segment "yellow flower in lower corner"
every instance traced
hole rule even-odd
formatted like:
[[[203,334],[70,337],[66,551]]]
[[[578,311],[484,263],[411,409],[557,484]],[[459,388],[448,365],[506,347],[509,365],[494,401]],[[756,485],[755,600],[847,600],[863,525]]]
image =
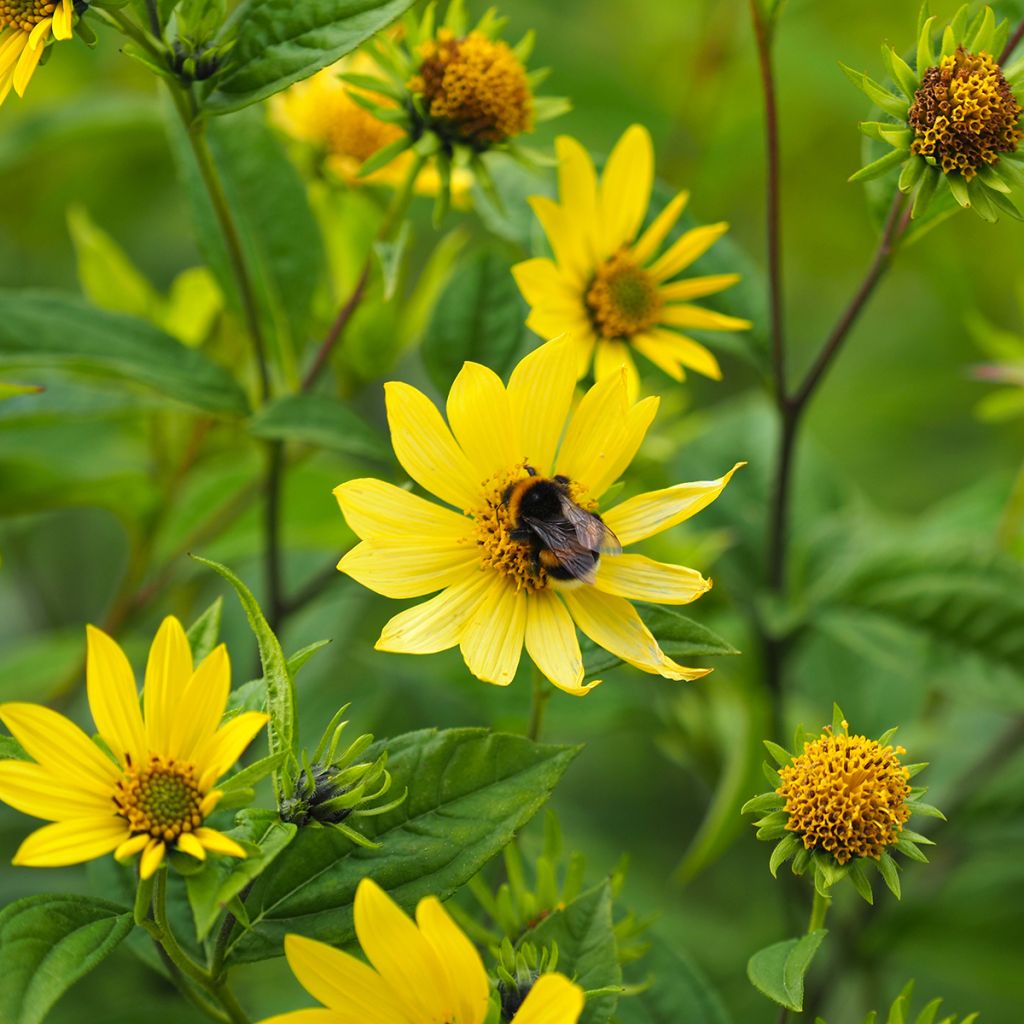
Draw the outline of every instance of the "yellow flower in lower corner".
[[[409,385],[393,381],[384,387],[392,442],[398,461],[413,480],[447,505],[437,504],[377,479],[353,479],[334,491],[349,525],[362,540],[337,566],[368,588],[393,599],[438,595],[395,616],[383,627],[378,650],[427,655],[459,645],[471,673],[485,681],[507,686],[515,675],[524,646],[539,669],[559,688],[579,696],[588,692],[576,628],[629,665],[672,679],[697,679],[711,670],[679,666],[663,652],[630,600],[678,605],[697,600],[712,584],[695,570],[620,551],[694,516],[719,496],[737,466],[717,480],[681,484],[634,497],[599,512],[601,498],[630,465],[658,408],[657,397],[631,402],[624,370],[597,381],[570,415],[577,377],[577,350],[572,340],[547,342],[522,360],[506,386],[490,369],[467,362],[453,384],[447,402],[448,425],[427,397]]]
[[[33,761],[0,760],[0,799],[23,813],[52,822],[29,835],[14,856],[15,865],[51,867],[80,863],[113,852],[120,861],[141,853],[140,876],[149,878],[160,866],[169,847],[203,861],[208,851],[245,858],[245,850],[230,838],[203,824],[221,797],[214,785],[235,763],[268,718],[263,713],[245,712],[221,724],[230,688],[230,666],[226,648],[221,644],[194,668],[189,642],[179,620],[168,616],[160,626],[149,652],[141,711],[132,668],[118,644],[100,629],[87,627],[87,696],[98,733],[109,754],[64,716],[43,706],[24,703],[0,704],[0,718]]]
[[[576,339],[579,360],[578,373],[582,377],[593,359],[598,380],[626,365],[632,395],[638,392],[634,353],[641,354],[676,380],[684,378],[684,366],[713,379],[722,378],[717,360],[705,346],[681,332],[688,330],[734,331],[750,328],[750,322],[693,304],[691,300],[718,293],[740,280],[732,273],[683,278],[677,276],[705,253],[728,229],[723,223],[690,229],[659,254],[662,244],[683,211],[689,194],[681,191],[641,233],[653,187],[654,157],[650,135],[643,126],[632,125],[612,150],[599,183],[590,155],[573,137],[557,138],[559,201],[535,196],[530,201],[552,247],[555,259],[533,258],[513,266],[514,277],[531,309],[526,325],[546,339],[569,333]]]
[[[0,105],[6,99],[12,87],[18,96],[22,97],[36,69],[51,35],[56,40],[71,40],[75,4],[70,0],[0,0]]]
[[[285,938],[285,952],[290,968],[304,988],[325,1007],[295,1011],[275,1016],[262,1024],[483,1024],[488,1012],[490,984],[478,951],[434,896],[419,901],[414,924],[377,884],[365,878],[358,885],[354,906],[355,929],[361,946],[371,965],[321,942],[290,934]],[[561,974],[541,974],[513,1019],[512,1024],[576,1024],[584,1006],[584,991]]]

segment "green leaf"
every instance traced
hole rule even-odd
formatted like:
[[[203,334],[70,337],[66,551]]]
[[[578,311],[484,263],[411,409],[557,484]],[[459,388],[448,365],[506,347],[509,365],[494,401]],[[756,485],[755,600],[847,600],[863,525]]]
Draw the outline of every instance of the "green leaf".
[[[133,928],[132,911],[106,901],[84,896],[40,894],[17,900],[0,911],[0,1019],[6,1024],[41,1024],[49,1010],[66,990],[105,959]]]
[[[522,940],[543,947],[557,946],[559,971],[572,978],[586,991],[622,986],[622,975],[613,927],[612,910],[613,901],[610,883],[606,881],[582,894],[562,909],[556,910],[522,936]],[[619,999],[617,992],[588,999],[580,1020],[581,1024],[606,1024],[616,1009]]]
[[[332,64],[389,24],[407,10],[413,0],[302,0],[247,0],[235,10],[222,35],[236,40],[226,71],[214,78],[212,91],[204,98],[203,107],[214,113],[223,113],[255,103]]]
[[[503,848],[544,803],[579,748],[535,744],[522,737],[466,728],[442,731],[427,730],[406,734],[371,747],[366,758],[378,755],[386,746],[395,795],[408,788],[407,800],[384,815],[359,819],[360,832],[381,845],[379,849],[363,849],[333,828],[305,828],[257,882],[247,902],[253,930],[234,934],[229,952],[232,962],[250,962],[279,954],[285,933],[295,932],[340,946],[353,940],[352,905],[358,880],[370,875],[408,911],[429,893],[445,900]]]
[[[5,759],[31,760],[18,741],[11,736],[0,735],[0,760]]]
[[[422,358],[432,381],[445,394],[466,360],[480,362],[502,376],[510,370],[524,335],[525,308],[514,280],[509,272],[510,262],[505,249],[495,244],[480,249],[464,260],[457,275],[451,278],[434,309],[422,343]]]
[[[390,448],[378,433],[344,403],[330,396],[318,394],[296,394],[277,399],[259,410],[249,421],[250,431],[257,437],[310,444],[356,457],[380,460],[390,458]]]
[[[235,590],[257,641],[267,689],[266,709],[270,716],[268,744],[270,754],[294,752],[297,739],[294,681],[278,639],[271,629],[256,599],[240,578],[224,565],[193,555],[196,561],[212,569],[229,582]],[[279,769],[274,772],[275,791],[281,796],[283,771]]]
[[[901,887],[899,875],[899,868],[896,862],[887,852],[883,852],[877,862],[878,869],[886,885],[897,899],[901,899]]]
[[[804,977],[827,931],[820,929],[798,939],[793,939],[773,944],[755,953],[748,962],[747,971],[751,983],[766,996],[788,1009],[799,1012],[803,1010]]]
[[[103,374],[132,385],[140,384],[165,396],[206,412],[228,415],[244,415],[248,409],[245,397],[232,376],[198,351],[184,347],[178,341],[145,321],[95,308],[82,299],[56,292],[0,290],[0,368],[28,366],[50,366]]]
[[[229,695],[228,710],[232,712],[254,710],[265,710],[267,697],[267,684],[265,676],[249,681],[232,690]],[[294,680],[301,669],[315,653],[332,642],[326,639],[307,645],[286,659],[289,676]]]
[[[220,634],[223,603],[222,597],[218,596],[211,604],[188,628],[187,633],[194,663],[198,664],[210,653],[217,644]]]

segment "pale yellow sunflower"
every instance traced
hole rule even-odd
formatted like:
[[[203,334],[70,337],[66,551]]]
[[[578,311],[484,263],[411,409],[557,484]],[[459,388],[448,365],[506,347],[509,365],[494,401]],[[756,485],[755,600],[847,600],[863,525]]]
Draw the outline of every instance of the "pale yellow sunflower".
[[[593,551],[593,570],[588,581],[560,582],[537,560],[537,548],[519,538],[507,502],[507,488],[529,476],[560,479],[576,506],[597,514],[601,498],[630,465],[658,408],[657,397],[631,402],[624,369],[601,379],[584,395],[570,416],[577,379],[577,344],[558,339],[541,346],[518,363],[506,387],[489,368],[467,362],[453,384],[447,402],[448,425],[432,402],[414,387],[397,381],[385,385],[387,411],[395,456],[412,479],[447,505],[436,504],[382,480],[357,478],[340,485],[334,492],[349,525],[362,541],[341,559],[338,568],[372,590],[391,598],[416,598],[441,590],[437,596],[396,615],[384,627],[376,649],[426,655],[458,645],[472,674],[485,681],[507,686],[515,676],[523,647],[551,683],[580,696],[596,684],[583,685],[584,669],[576,629],[625,662],[647,672],[674,679],[697,679],[711,671],[678,665],[663,652],[630,600],[677,605],[697,600],[712,584],[696,570],[655,561],[641,554]],[[623,548],[677,525],[716,500],[736,467],[719,479],[679,485],[629,498],[599,513]]]
[[[579,141],[564,135],[556,140],[560,202],[538,195],[529,199],[553,250],[554,259],[534,258],[512,267],[515,279],[531,310],[526,324],[544,339],[567,334],[575,339],[580,377],[593,365],[598,380],[626,367],[631,396],[639,393],[634,353],[640,353],[676,380],[682,380],[685,366],[714,379],[722,378],[718,361],[706,347],[682,332],[688,330],[734,331],[750,328],[750,322],[696,305],[689,301],[717,293],[740,280],[734,273],[682,278],[678,275],[705,253],[729,228],[725,222],[690,229],[659,254],[662,244],[685,208],[689,193],[680,191],[641,233],[653,187],[654,155],[650,135],[644,126],[632,125],[615,145],[599,182],[592,159]]]
[[[69,0],[0,0],[0,105],[6,99],[12,87],[18,96],[22,97],[36,69],[51,35],[56,40],[71,40],[75,4]]]
[[[131,666],[117,642],[96,627],[87,628],[87,688],[89,704],[104,749],[64,716],[39,704],[13,703],[0,704],[0,719],[33,760],[0,760],[0,799],[23,813],[52,822],[27,836],[14,856],[15,865],[51,867],[80,863],[112,852],[123,861],[141,852],[140,874],[147,879],[159,868],[169,847],[203,861],[208,851],[245,858],[245,850],[230,838],[203,824],[222,796],[213,785],[231,768],[268,718],[263,713],[245,712],[221,725],[230,689],[230,666],[226,647],[219,645],[195,668],[187,636],[177,618],[166,617],[153,640],[146,668],[142,710]]]
[[[365,877],[358,885],[354,905],[354,923],[359,942],[370,964],[326,944],[296,935],[285,936],[285,951],[288,962],[299,983],[325,1007],[295,1011],[268,1018],[266,1024],[483,1024],[489,1010],[490,984],[478,951],[434,896],[419,901],[414,923],[375,882]],[[539,976],[512,1020],[512,1024],[576,1024],[584,1006],[584,990],[562,975],[550,973]]]

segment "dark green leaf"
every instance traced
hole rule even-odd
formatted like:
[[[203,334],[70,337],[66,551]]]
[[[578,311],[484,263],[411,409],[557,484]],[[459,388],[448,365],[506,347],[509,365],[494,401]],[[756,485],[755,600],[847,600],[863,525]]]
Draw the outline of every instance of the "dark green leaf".
[[[804,977],[827,931],[821,928],[798,939],[792,939],[777,943],[760,950],[749,959],[747,970],[749,979],[756,988],[771,999],[790,1010],[799,1011],[803,1010]]]
[[[0,735],[0,760],[5,759],[11,759],[30,760],[27,754],[18,742],[12,736]]]
[[[283,397],[261,408],[250,420],[250,430],[255,436],[274,440],[291,441],[318,446],[360,458],[367,458],[380,460],[389,458],[390,450],[384,439],[346,404],[330,396],[317,394],[298,394]]]

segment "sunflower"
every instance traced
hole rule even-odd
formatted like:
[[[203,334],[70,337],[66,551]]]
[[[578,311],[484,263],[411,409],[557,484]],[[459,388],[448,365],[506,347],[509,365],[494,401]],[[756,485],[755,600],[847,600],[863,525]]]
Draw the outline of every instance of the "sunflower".
[[[51,35],[56,40],[71,40],[74,6],[71,0],[0,0],[0,105],[5,100],[12,87],[18,96],[22,97],[33,75]]]
[[[1024,68],[1020,62],[1006,71],[993,55],[1001,52],[1009,28],[1005,21],[997,24],[992,9],[986,7],[970,22],[965,4],[943,30],[938,50],[934,41],[935,18],[922,9],[914,68],[890,47],[883,47],[883,57],[896,92],[859,72],[843,67],[847,75],[891,120],[862,122],[861,132],[893,148],[852,175],[850,181],[868,180],[900,167],[898,189],[912,197],[912,217],[920,217],[940,190],[950,193],[962,208],[972,208],[984,219],[993,222],[1001,211],[1021,220],[1020,203],[1024,188],[1024,155],[1020,154],[1022,107],[1018,99]]]
[[[706,347],[679,331],[688,329],[733,331],[750,328],[750,322],[710,310],[687,301],[717,293],[739,281],[737,273],[677,278],[728,230],[726,222],[690,229],[659,254],[662,243],[685,208],[689,194],[681,191],[641,233],[652,192],[654,157],[650,135],[643,126],[633,125],[623,134],[610,155],[599,183],[589,154],[576,139],[561,135],[557,140],[559,202],[538,195],[529,199],[550,243],[555,259],[534,258],[512,267],[514,277],[531,310],[526,324],[543,338],[569,334],[575,339],[580,377],[587,372],[593,359],[598,380],[614,374],[625,365],[631,396],[639,392],[633,352],[640,353],[676,380],[682,380],[685,366],[715,380],[722,378],[718,362]]]
[[[33,761],[0,760],[0,799],[23,813],[53,822],[28,835],[14,856],[15,865],[53,867],[79,863],[113,852],[121,862],[141,852],[140,876],[147,879],[159,868],[169,847],[203,861],[208,851],[245,858],[245,850],[227,836],[203,824],[221,797],[213,784],[231,768],[268,718],[263,713],[245,712],[221,725],[230,687],[230,667],[226,647],[219,645],[194,669],[188,637],[176,617],[165,618],[151,645],[145,676],[142,711],[130,663],[117,643],[100,629],[87,627],[87,694],[102,747],[64,716],[42,706],[24,703],[0,704],[0,718]]]
[[[694,569],[654,561],[640,554],[593,553],[595,564],[589,582],[562,583],[542,563],[511,520],[506,497],[507,488],[529,476],[554,477],[578,507],[596,513],[601,499],[631,463],[658,408],[657,397],[631,402],[624,369],[597,381],[569,416],[577,378],[577,344],[557,339],[527,355],[512,373],[507,389],[490,369],[469,361],[454,381],[447,401],[448,427],[431,401],[414,387],[394,381],[385,385],[387,413],[396,457],[412,479],[452,508],[436,504],[378,479],[352,479],[334,490],[346,520],[362,541],[342,558],[337,567],[365,586],[392,599],[439,595],[396,615],[385,626],[376,645],[379,650],[420,655],[459,646],[471,673],[485,681],[507,686],[516,673],[524,644],[535,665],[559,688],[580,696],[588,691],[576,628],[621,660],[644,671],[673,679],[695,680],[711,671],[679,666],[663,652],[629,600],[679,605],[698,599],[712,584]],[[682,484],[633,497],[602,512],[603,522],[626,547],[679,524],[716,499],[737,467],[718,480]]]
[[[414,924],[376,883],[366,877],[359,882],[354,903],[355,928],[361,947],[372,965],[325,944],[293,934],[285,937],[285,952],[290,967],[302,986],[327,1008],[296,1011],[275,1016],[262,1024],[439,1024],[482,1024],[488,1015],[490,984],[478,951],[434,896],[419,901]],[[538,977],[511,1024],[576,1024],[584,1005],[584,991],[561,974],[549,973]]]

